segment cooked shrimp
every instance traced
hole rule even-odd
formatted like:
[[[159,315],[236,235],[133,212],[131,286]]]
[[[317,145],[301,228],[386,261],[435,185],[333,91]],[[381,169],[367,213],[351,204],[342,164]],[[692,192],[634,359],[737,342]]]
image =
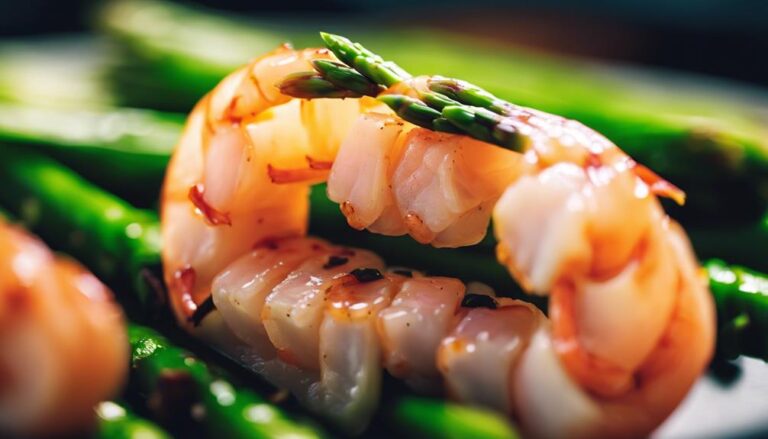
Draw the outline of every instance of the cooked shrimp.
[[[93,408],[96,403],[112,396],[118,391],[127,373],[128,347],[122,314],[113,303],[109,291],[94,277],[72,261],[56,258],[43,244],[15,227],[0,222],[0,432],[21,436],[59,434],[82,432],[87,429],[94,415]]]
[[[300,100],[281,95],[275,84],[287,74],[311,70],[310,60],[334,58],[325,50],[295,51],[284,46],[231,74],[195,107],[169,168],[163,192],[164,268],[178,322],[277,384],[288,388],[311,408],[354,432],[365,427],[380,393],[381,366],[416,389],[432,393],[441,389],[458,401],[490,407],[514,417],[530,436],[641,436],[649,433],[673,411],[710,359],[714,340],[713,306],[684,232],[662,211],[655,194],[681,194],[633,161],[611,142],[578,123],[516,106],[505,115],[525,138],[526,152],[518,153],[457,134],[439,133],[412,125],[369,98]],[[388,235],[409,234],[419,242],[439,247],[465,246],[482,240],[493,215],[499,259],[527,292],[551,295],[550,320],[530,304],[471,291],[459,280],[386,269],[382,260],[370,252],[306,237],[308,186],[327,179],[329,199],[338,202],[351,227]],[[217,309],[202,317],[200,304],[211,299]],[[396,87],[417,87],[429,78],[417,78]]]

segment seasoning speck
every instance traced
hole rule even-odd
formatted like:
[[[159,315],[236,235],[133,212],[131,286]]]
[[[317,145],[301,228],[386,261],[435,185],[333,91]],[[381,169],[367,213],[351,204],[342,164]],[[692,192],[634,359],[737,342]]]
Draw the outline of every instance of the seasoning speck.
[[[358,282],[363,283],[372,282],[378,280],[383,279],[383,275],[378,269],[372,268],[356,268],[350,272],[350,275],[354,276]]]

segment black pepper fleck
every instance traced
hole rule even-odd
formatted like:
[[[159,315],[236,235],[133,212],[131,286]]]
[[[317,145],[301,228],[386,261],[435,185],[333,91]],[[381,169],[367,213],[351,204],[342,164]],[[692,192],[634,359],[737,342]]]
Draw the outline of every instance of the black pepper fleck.
[[[372,282],[378,280],[383,279],[383,275],[378,269],[372,268],[356,268],[350,272],[350,275],[354,276],[357,281],[361,283],[365,283]]]

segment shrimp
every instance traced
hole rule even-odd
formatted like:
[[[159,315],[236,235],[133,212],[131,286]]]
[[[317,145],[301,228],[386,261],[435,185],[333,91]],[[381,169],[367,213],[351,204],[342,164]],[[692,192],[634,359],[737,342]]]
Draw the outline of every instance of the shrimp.
[[[83,432],[93,420],[95,403],[114,395],[120,388],[128,372],[128,346],[122,314],[112,301],[109,291],[96,278],[72,261],[55,257],[43,244],[15,227],[2,223],[0,227],[0,432],[21,436],[57,434]]]
[[[163,258],[166,283],[177,320],[186,329],[298,397],[307,406],[354,434],[364,429],[379,399],[382,367],[420,392],[444,394],[464,403],[489,407],[512,417],[531,437],[640,436],[648,434],[674,410],[710,359],[714,342],[714,308],[684,231],[663,213],[656,195],[681,196],[681,192],[629,158],[610,141],[577,122],[522,107],[510,107],[506,117],[525,137],[526,151],[518,153],[457,134],[440,133],[412,125],[370,98],[301,100],[282,95],[275,84],[286,75],[311,70],[311,60],[335,58],[323,49],[294,50],[283,46],[230,74],[195,107],[168,169],[162,196]],[[378,256],[363,249],[343,247],[307,235],[308,187],[326,180],[329,199],[337,202],[351,227],[386,235],[407,235],[436,247],[461,247],[481,241],[492,218],[498,259],[528,293],[550,295],[550,319],[529,303],[497,296],[489,290],[471,291],[460,280],[388,268]],[[422,76],[392,87],[420,87],[430,79]],[[201,305],[212,300],[215,310]]]

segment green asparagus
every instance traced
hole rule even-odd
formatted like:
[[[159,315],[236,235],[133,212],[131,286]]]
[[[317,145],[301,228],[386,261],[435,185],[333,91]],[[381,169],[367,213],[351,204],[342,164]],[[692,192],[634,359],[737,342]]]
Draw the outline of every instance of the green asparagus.
[[[703,259],[720,258],[727,260],[731,263],[742,264],[761,271],[768,271],[768,255],[766,251],[768,247],[768,212],[758,221],[736,227],[730,226],[690,227],[688,231],[698,256]]]
[[[105,401],[97,404],[96,411],[98,419],[98,424],[96,432],[91,436],[95,439],[170,439],[171,436],[152,422],[142,418],[133,413],[126,407],[119,403],[111,401]]]
[[[768,276],[740,266],[729,266],[720,260],[710,260],[705,266],[710,282],[710,287],[716,302],[718,317],[718,352],[726,358],[734,358],[740,355],[756,357],[768,361],[768,292]]]
[[[6,150],[0,148],[12,167],[31,170],[31,179],[24,178],[23,172],[11,175],[0,172],[2,184],[12,184],[14,196],[0,197],[0,202],[9,208],[21,222],[61,249],[104,271],[99,263],[102,259],[110,259],[119,263],[117,270],[126,270],[125,276],[118,276],[111,271],[105,273],[110,280],[134,277],[137,284],[144,284],[148,279],[140,274],[142,269],[152,267],[159,259],[157,237],[130,236],[126,221],[157,230],[156,220],[149,219],[147,212],[131,208],[124,202],[90,185],[72,172],[41,156],[11,148]],[[128,333],[132,354],[132,378],[130,388],[147,396],[154,391],[159,393],[170,380],[179,380],[187,387],[181,392],[190,392],[190,404],[201,402],[205,409],[205,426],[210,430],[209,437],[220,436],[238,438],[277,437],[315,438],[324,436],[317,428],[292,421],[276,407],[270,405],[251,391],[236,387],[222,377],[212,373],[205,364],[190,353],[170,344],[168,340],[150,328],[129,323]],[[107,401],[96,410],[100,420],[97,438],[144,437],[131,434],[153,434],[145,437],[167,437],[152,425],[126,412],[123,407]],[[93,239],[103,239],[104,249],[87,241],[55,239],[57,234],[94,229]],[[75,199],[79,212],[62,208],[59,192],[48,190],[57,185]],[[155,312],[146,296],[154,285],[141,285],[140,300],[144,306],[136,313],[146,318],[147,313]],[[183,407],[157,406],[157,399],[149,405],[159,417],[170,412],[180,417],[191,413],[179,414]],[[109,241],[123,240],[124,248],[110,248]],[[31,214],[25,203],[36,203],[37,214]],[[36,220],[39,215],[46,219],[45,225]],[[39,181],[33,178],[47,176]]]
[[[90,37],[58,37],[54,39],[43,39],[31,41],[0,41],[0,102],[9,102],[30,105],[59,108],[84,108],[105,107],[116,103],[103,76],[110,54],[109,45],[103,39]]]
[[[139,287],[140,313],[145,315],[149,310],[147,305],[157,305],[151,300],[156,289],[146,283],[148,278],[141,274],[148,269],[155,271],[160,258],[157,232],[159,225],[155,216],[150,212],[133,208],[122,200],[97,188],[71,171],[33,151],[0,145],[0,152],[4,159],[0,166],[0,186],[11,189],[0,194],[0,204],[56,248],[67,252],[83,261],[107,280],[120,279],[130,280]],[[412,414],[409,406],[399,407],[409,401],[408,396],[394,399],[388,406],[393,409],[391,421],[397,429],[429,431],[433,419],[448,417],[455,423],[463,423],[487,416],[473,410],[456,410],[449,404],[435,399],[432,406],[423,404],[412,406],[423,414],[430,406],[434,411],[423,416]],[[197,372],[195,378],[205,377],[207,367],[201,362],[186,362],[179,350],[161,350],[156,360],[141,365],[149,369],[141,374],[150,380],[142,384],[150,388],[157,378],[159,364],[175,364],[179,367],[193,367]],[[227,423],[241,415],[240,409],[256,402],[247,392],[231,411],[212,411]],[[232,388],[225,384],[206,390],[202,397],[231,399]],[[466,424],[472,437],[483,437],[488,430],[482,425]],[[452,437],[453,431],[434,432],[437,438]],[[505,437],[514,437],[514,432],[507,424]],[[140,338],[142,331],[134,331],[134,335]],[[115,289],[124,293],[125,287]],[[148,343],[154,343],[150,336]],[[494,427],[493,431],[502,432]]]
[[[415,426],[415,430],[408,431],[403,433],[413,437],[425,437],[451,439],[459,439],[464,438],[513,439],[519,437],[517,433],[509,427],[508,423],[493,413],[469,408],[464,406],[422,398],[408,398],[395,406],[393,416],[397,419],[401,419],[402,424]],[[422,421],[429,418],[430,422]]]
[[[0,203],[13,214],[26,226],[56,248],[64,249],[88,265],[98,276],[115,284],[131,283],[140,293],[142,302],[151,301],[154,297],[141,279],[140,273],[149,268],[157,270],[160,263],[160,233],[156,214],[152,211],[136,209],[124,201],[97,188],[70,170],[35,152],[0,144],[0,179],[3,189],[0,193]]]
[[[4,104],[0,103],[0,142],[38,149],[69,165],[87,178],[131,201],[144,205],[154,202],[171,152],[177,141],[183,126],[184,116],[173,113],[165,113],[148,110],[122,109],[90,109],[86,110],[41,108],[32,106]]]
[[[204,424],[208,430],[208,437],[247,438],[286,437],[305,438],[316,438],[325,436],[318,428],[305,424],[298,424],[279,409],[251,391],[236,387],[226,377],[211,371],[205,363],[189,352],[174,345],[156,331],[148,327],[132,324],[128,327],[132,358],[133,390],[142,393],[154,402],[153,407],[160,417],[169,417],[169,412],[189,411],[181,414],[182,422],[191,423],[194,418],[192,412],[195,401],[200,401],[204,410]]]
[[[428,82],[429,91],[412,89],[421,99],[399,94],[378,94],[387,88],[406,80],[412,76],[391,61],[386,61],[361,45],[339,35],[320,33],[325,45],[346,65],[324,61],[316,61],[314,65],[320,77],[333,85],[330,89],[316,88],[311,74],[295,74],[279,85],[282,93],[303,99],[348,97],[341,94],[345,90],[354,95],[367,95],[375,97],[389,106],[403,119],[417,125],[438,131],[459,132],[483,141],[516,151],[521,151],[525,143],[522,135],[504,117],[512,117],[513,105],[498,98],[474,85],[456,79],[442,78]],[[359,74],[355,76],[351,69],[355,69]]]
[[[115,91],[120,104],[141,107],[148,106],[164,110],[189,111],[195,103],[228,73],[255,55],[271,50],[286,40],[276,31],[254,29],[245,22],[234,17],[220,18],[210,16],[201,10],[170,4],[139,0],[135,2],[110,2],[102,12],[96,25],[127,44],[120,45],[121,52],[115,59],[109,73],[116,86]],[[150,59],[152,63],[148,66],[142,61]],[[182,77],[178,72],[186,72]]]

